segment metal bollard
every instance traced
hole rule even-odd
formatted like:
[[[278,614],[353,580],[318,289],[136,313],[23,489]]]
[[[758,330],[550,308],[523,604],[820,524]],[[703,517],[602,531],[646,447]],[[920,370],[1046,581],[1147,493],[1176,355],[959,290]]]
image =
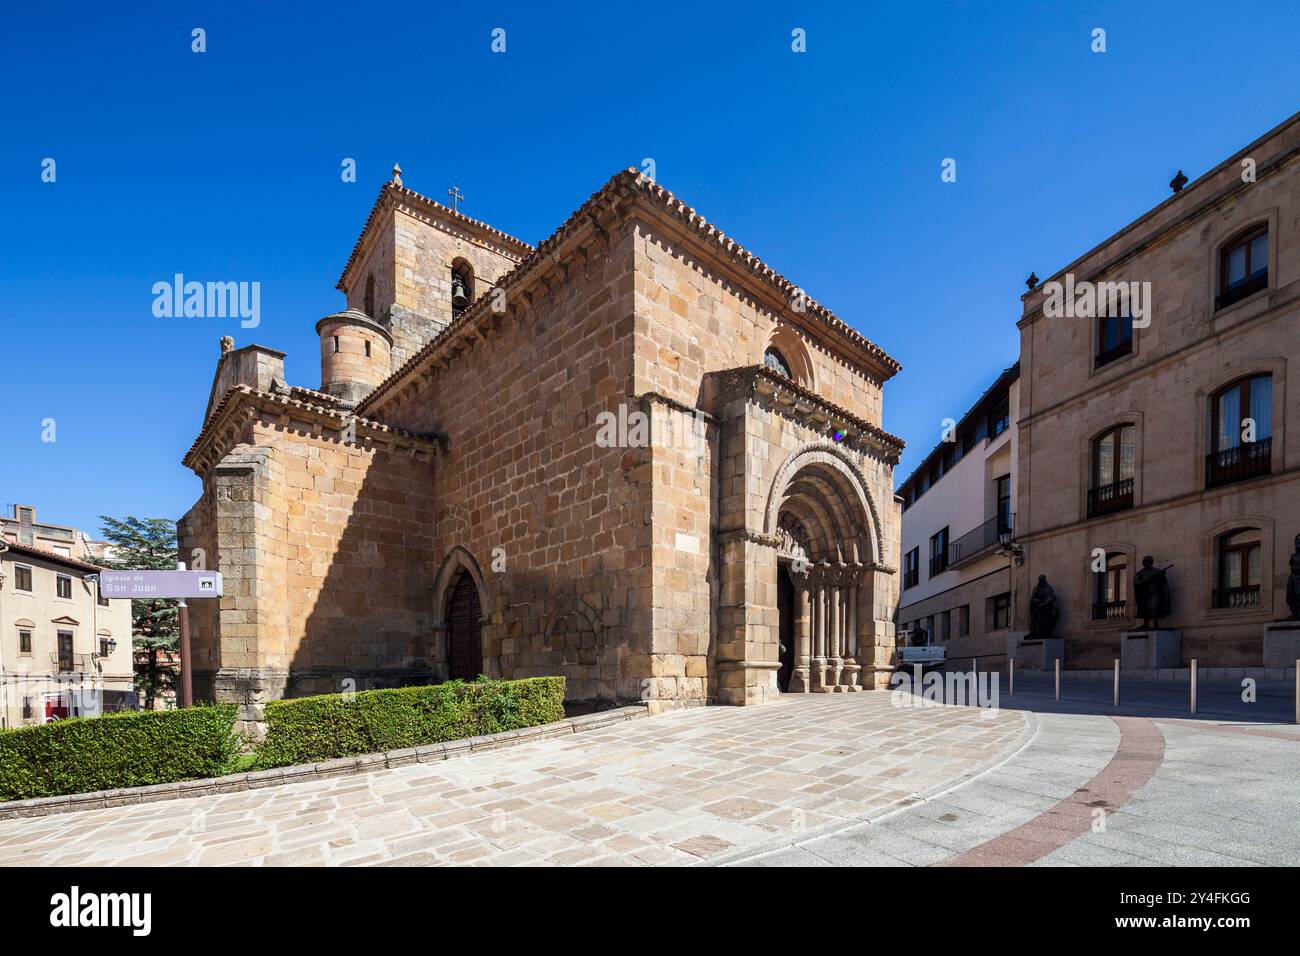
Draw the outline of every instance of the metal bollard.
[[[1114,661],[1113,690],[1113,706],[1118,708],[1120,701],[1120,661],[1117,657]]]
[[[1008,696],[1014,696],[1014,683],[1015,663],[1014,658],[1009,658],[1009,691]],[[1297,722],[1300,722],[1300,685],[1298,685],[1297,696]],[[1300,676],[1300,660],[1297,660],[1297,672]]]
[[[1190,714],[1194,716],[1197,712],[1197,703],[1198,663],[1197,659],[1191,659],[1190,664]]]
[[[1055,659],[1055,698],[1058,702],[1061,698],[1061,660],[1059,657]]]

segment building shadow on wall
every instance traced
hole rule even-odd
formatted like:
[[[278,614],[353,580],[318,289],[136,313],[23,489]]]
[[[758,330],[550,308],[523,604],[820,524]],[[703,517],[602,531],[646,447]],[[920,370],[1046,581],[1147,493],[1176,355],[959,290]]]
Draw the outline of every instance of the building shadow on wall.
[[[337,441],[327,442],[338,454],[321,456],[321,461],[349,462],[329,474],[311,477],[313,488],[301,489],[302,509],[293,508],[290,489],[286,486],[286,600],[290,671],[285,697],[433,683],[437,675],[430,589],[433,528],[433,464],[427,456],[413,456],[403,450],[367,450]],[[361,463],[363,475],[355,486],[343,477]]]

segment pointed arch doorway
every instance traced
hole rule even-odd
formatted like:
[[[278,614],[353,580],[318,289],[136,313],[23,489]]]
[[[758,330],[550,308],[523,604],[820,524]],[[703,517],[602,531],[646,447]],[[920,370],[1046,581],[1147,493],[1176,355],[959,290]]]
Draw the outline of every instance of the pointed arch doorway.
[[[494,599],[472,554],[465,547],[455,546],[448,554],[439,568],[433,588],[435,673],[439,679],[471,680],[484,673],[497,674],[500,660],[489,657],[485,662],[485,643],[492,648],[491,625]]]
[[[477,588],[470,573],[462,572],[452,589],[448,607],[448,653],[449,675],[450,679],[473,680],[482,672],[483,662],[480,621],[481,615],[481,605]]]

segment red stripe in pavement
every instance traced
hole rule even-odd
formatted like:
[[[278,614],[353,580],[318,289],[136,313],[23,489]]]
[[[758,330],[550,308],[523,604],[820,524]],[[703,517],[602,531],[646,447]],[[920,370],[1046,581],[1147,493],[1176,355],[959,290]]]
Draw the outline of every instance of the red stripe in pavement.
[[[1023,866],[1038,860],[1091,831],[1096,809],[1114,810],[1124,805],[1136,791],[1149,782],[1163,761],[1165,742],[1163,734],[1151,719],[1133,717],[1111,717],[1121,731],[1119,744],[1110,761],[1087,785],[1027,822],[946,861],[942,866]]]

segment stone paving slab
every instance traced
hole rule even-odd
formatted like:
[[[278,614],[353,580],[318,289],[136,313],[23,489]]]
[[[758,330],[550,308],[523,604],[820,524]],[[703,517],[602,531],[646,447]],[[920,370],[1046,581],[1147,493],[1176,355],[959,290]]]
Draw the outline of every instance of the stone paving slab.
[[[887,811],[864,824],[841,826],[813,837],[732,855],[724,864],[756,866],[798,865],[811,854],[822,865],[943,865],[984,845],[999,848],[983,858],[1013,864],[1027,860],[1038,866],[1173,866],[1300,865],[1300,795],[1294,783],[1300,778],[1300,727],[1158,717],[1151,722],[1165,742],[1155,774],[1117,807],[1107,807],[1099,828],[1081,833],[1065,819],[1054,819],[1062,800],[1077,792],[1089,799],[1088,788],[1108,764],[1124,775],[1137,755],[1119,751],[1119,725],[1104,714],[1089,714],[1076,707],[1069,712],[1036,713],[1037,731],[1027,745],[968,781],[902,810]],[[1032,821],[1038,824],[1022,837],[1008,835]]]
[[[886,692],[855,695],[792,696],[759,708],[702,708],[442,762],[409,765],[357,775],[169,802],[0,821],[0,865],[118,864],[285,865],[576,865],[921,866],[971,863],[1049,866],[1300,865],[1300,727],[1259,719],[1189,719],[1135,702],[1112,717],[1104,703],[1034,708],[1018,694],[1018,708],[993,712],[954,707],[898,708]]]
[[[1020,746],[1030,722],[1024,714],[956,708],[898,708],[886,692],[849,695],[792,695],[755,708],[698,708],[446,761],[413,764],[361,774],[182,800],[0,821],[0,865],[582,865],[688,865],[862,820],[961,781]]]

